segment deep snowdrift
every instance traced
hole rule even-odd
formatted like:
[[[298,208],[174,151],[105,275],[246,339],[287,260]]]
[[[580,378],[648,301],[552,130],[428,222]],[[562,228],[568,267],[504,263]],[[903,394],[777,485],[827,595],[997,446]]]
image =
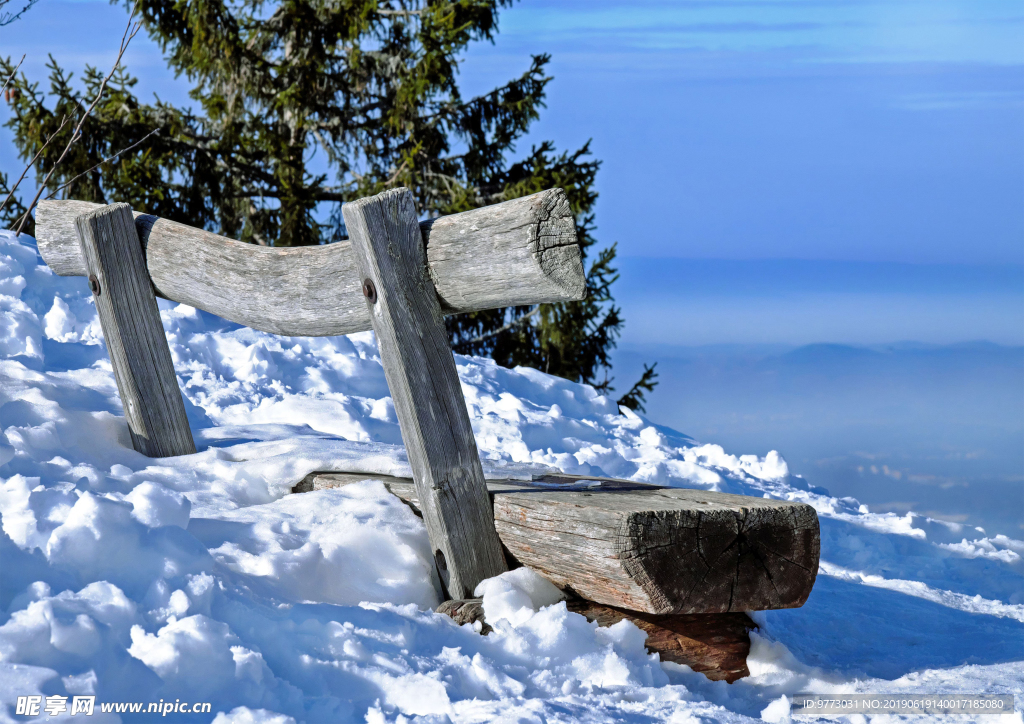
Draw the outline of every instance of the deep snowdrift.
[[[749,678],[729,686],[646,654],[641,631],[626,622],[602,630],[556,602],[545,582],[521,570],[481,587],[495,632],[485,638],[428,610],[437,602],[426,534],[420,521],[378,482],[292,496],[289,487],[310,471],[336,469],[408,475],[408,466],[372,334],[327,339],[281,338],[238,327],[184,306],[160,305],[200,453],[176,459],[151,460],[133,451],[85,280],[56,278],[41,264],[31,238],[0,234],[0,505],[3,533],[0,537],[0,721],[12,720],[16,696],[95,694],[97,701],[211,701],[218,722],[547,721],[744,721],[747,717],[777,719],[780,697],[797,693],[1013,693],[1024,696],[1024,542],[915,516],[877,515],[851,498],[837,499],[791,475],[779,454],[737,457],[626,412],[589,388],[527,369],[505,370],[482,358],[456,358],[487,474],[506,477],[544,468],[803,501],[818,509],[822,527],[822,565],[811,599],[803,609],[757,614]],[[180,715],[181,721],[211,720],[213,716]],[[95,721],[118,720],[96,709]]]

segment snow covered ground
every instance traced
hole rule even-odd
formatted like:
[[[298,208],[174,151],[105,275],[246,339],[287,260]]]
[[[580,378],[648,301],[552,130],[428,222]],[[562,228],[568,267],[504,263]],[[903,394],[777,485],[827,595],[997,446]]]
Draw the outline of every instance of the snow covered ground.
[[[616,408],[592,389],[527,369],[505,370],[484,359],[456,358],[487,474],[507,477],[545,468],[808,502],[820,513],[823,561],[813,593],[802,609],[757,613],[748,678],[727,686],[645,653],[642,633],[628,622],[602,629],[567,611],[544,582],[522,569],[482,584],[485,610],[496,631],[485,638],[429,610],[438,602],[425,530],[419,520],[378,482],[291,496],[289,488],[309,471],[338,469],[408,476],[408,466],[372,334],[327,339],[281,338],[241,328],[184,306],[160,305],[200,453],[175,459],[151,460],[133,451],[85,280],[57,278],[40,262],[32,239],[0,235],[0,510],[0,721],[16,721],[14,701],[24,695],[96,695],[95,721],[118,721],[117,715],[99,713],[98,702],[210,701],[212,714],[167,715],[167,721],[266,722],[669,722],[786,720],[783,697],[803,693],[1016,694],[1017,711],[1001,720],[1024,722],[1024,542],[918,516],[873,513],[852,498],[838,499],[790,474],[781,456],[737,456]]]

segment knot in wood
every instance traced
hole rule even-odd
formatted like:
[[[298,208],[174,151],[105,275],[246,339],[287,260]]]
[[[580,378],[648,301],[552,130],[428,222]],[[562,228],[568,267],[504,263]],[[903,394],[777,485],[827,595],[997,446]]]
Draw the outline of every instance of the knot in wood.
[[[101,286],[97,277],[94,273],[88,277],[89,287],[92,293],[96,296],[100,296],[102,291]]]

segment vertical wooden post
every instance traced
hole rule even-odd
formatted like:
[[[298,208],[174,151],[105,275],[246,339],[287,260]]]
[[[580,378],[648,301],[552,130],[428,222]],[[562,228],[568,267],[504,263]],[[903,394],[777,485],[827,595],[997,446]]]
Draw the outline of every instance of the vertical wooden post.
[[[138,451],[152,458],[196,453],[155,296],[143,256],[130,206],[124,203],[111,205],[77,217],[75,221],[90,284],[134,447]]]
[[[400,188],[344,205],[343,213],[360,274],[387,381],[391,392],[438,570],[451,598],[471,598],[479,581],[508,570],[495,529],[491,506],[466,405],[433,283],[430,279],[413,197],[407,189]]]

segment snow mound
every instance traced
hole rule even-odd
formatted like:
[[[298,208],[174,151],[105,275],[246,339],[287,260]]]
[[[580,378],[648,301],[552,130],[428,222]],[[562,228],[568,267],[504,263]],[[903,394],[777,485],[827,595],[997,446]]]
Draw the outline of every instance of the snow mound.
[[[727,686],[645,652],[643,633],[627,621],[604,629],[567,610],[556,589],[529,570],[512,571],[480,585],[493,633],[485,638],[430,611],[439,601],[429,545],[421,522],[378,481],[292,496],[290,488],[313,470],[348,470],[380,475],[410,474],[372,333],[318,339],[277,337],[236,326],[189,307],[161,302],[161,312],[199,453],[174,459],[149,459],[133,451],[86,281],[55,276],[40,262],[33,239],[0,232],[0,562],[0,721],[13,720],[18,696],[96,696],[96,721],[119,721],[119,715],[99,712],[99,702],[211,702],[205,721],[228,722],[750,721],[786,721],[789,698],[798,693],[1018,693],[1024,692],[1024,542],[918,516],[873,513],[852,498],[838,499],[790,474],[780,454],[735,456],[616,407],[594,389],[523,368],[508,370],[480,358],[456,357],[485,469],[490,477],[523,476],[548,469],[807,502],[820,513],[823,564],[811,600],[800,610],[757,613],[748,678]],[[167,721],[198,721],[195,714],[170,714]]]

